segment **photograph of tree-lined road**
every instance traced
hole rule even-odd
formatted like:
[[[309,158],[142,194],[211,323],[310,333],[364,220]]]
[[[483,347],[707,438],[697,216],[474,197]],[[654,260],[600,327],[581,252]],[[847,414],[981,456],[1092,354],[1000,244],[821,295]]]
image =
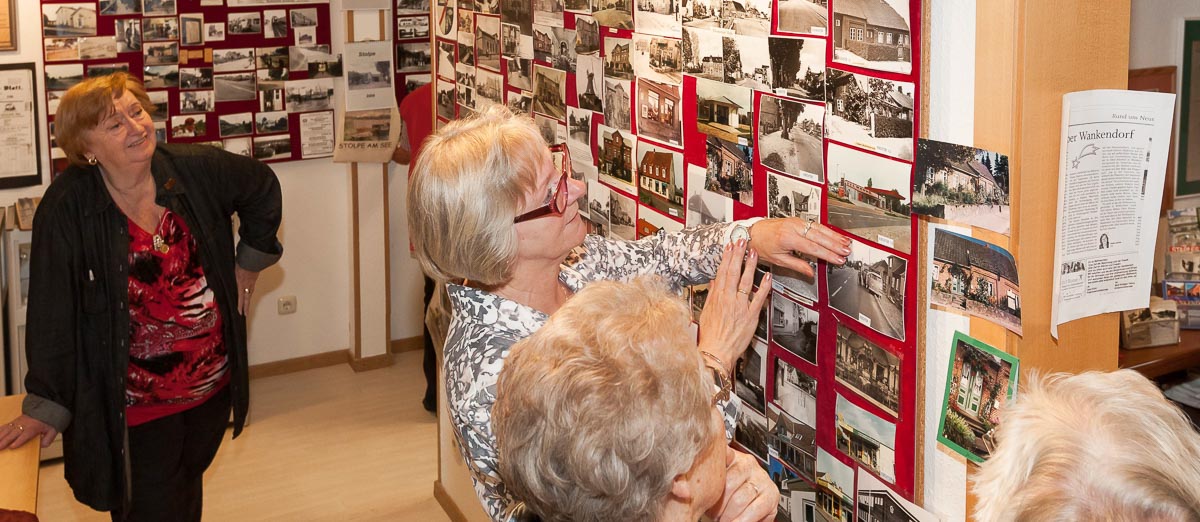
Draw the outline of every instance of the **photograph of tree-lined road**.
[[[904,298],[907,264],[906,260],[861,242],[853,242],[851,254],[843,266],[828,265],[827,289],[830,306],[870,328],[895,339],[904,340]]]
[[[906,253],[911,252],[911,218],[910,214],[911,168],[909,164],[869,154],[831,143],[828,150],[829,188],[827,193],[829,224],[863,238]]]

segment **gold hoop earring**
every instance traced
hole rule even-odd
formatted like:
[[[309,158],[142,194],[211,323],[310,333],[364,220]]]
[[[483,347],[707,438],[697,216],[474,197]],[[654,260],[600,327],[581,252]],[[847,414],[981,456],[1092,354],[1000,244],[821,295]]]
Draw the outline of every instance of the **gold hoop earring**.
[[[94,156],[90,156],[86,158],[88,164],[94,166],[98,164],[98,159]]]

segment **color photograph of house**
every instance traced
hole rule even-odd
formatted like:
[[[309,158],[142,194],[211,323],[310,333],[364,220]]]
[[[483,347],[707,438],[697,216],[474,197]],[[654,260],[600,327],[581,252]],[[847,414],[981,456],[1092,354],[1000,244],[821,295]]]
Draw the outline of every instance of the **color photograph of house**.
[[[913,212],[981,227],[1004,234],[1010,232],[1009,163],[1007,156],[982,149],[952,143],[918,139],[915,168]]]
[[[836,401],[836,427],[835,432],[837,448],[856,462],[889,482],[895,482],[895,436],[897,426],[857,406],[838,393]]]
[[[1000,409],[1015,393],[1019,364],[1016,358],[960,332],[955,332],[947,376],[945,398],[937,439],[972,461],[983,462],[995,448],[994,434],[999,420]]]
[[[1017,267],[1014,258],[1010,253],[996,245],[937,227],[933,235],[933,264],[930,272],[931,286],[931,297],[933,304],[995,322],[1020,335],[1022,331],[1021,320],[1021,299]]]
[[[828,149],[828,182],[827,200],[830,224],[859,237],[905,253],[912,252],[912,221],[910,209],[911,183],[911,165],[831,143]]]
[[[854,519],[853,509],[854,473],[853,468],[845,464],[823,449],[818,448],[817,453],[816,482],[818,515],[821,522],[849,522]]]
[[[683,218],[684,184],[683,158],[681,153],[645,142],[639,140],[637,155],[638,195],[640,203],[677,218]]]

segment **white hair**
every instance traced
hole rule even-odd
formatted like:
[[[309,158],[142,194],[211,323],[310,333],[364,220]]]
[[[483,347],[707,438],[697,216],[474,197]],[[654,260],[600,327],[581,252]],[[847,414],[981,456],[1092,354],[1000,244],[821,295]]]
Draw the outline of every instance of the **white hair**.
[[[1200,437],[1184,414],[1164,397],[1155,385],[1133,370],[1122,370],[1108,373],[1052,374],[1040,379],[1034,374],[1015,402],[1002,410],[996,450],[975,476],[973,490],[979,499],[974,519],[981,522],[1087,520],[1200,520]]]

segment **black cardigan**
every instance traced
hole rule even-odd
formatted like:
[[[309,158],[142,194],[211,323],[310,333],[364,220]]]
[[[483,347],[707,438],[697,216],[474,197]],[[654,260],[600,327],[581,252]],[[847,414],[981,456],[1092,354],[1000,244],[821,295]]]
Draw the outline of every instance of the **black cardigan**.
[[[129,361],[130,317],[128,310],[128,221],[107,192],[97,167],[72,166],[54,181],[46,191],[34,219],[26,329],[27,392],[23,413],[56,427],[63,434],[65,475],[79,501],[102,512],[127,507],[130,497],[125,410],[125,378]],[[156,202],[182,217],[198,242],[200,260],[219,307],[228,354],[235,438],[243,427],[248,406],[248,371],[245,318],[237,312],[238,290],[234,272],[235,262],[246,270],[259,271],[275,263],[283,252],[276,235],[281,219],[282,193],[273,170],[260,162],[204,145],[159,144],[152,159],[152,172],[157,188]],[[238,214],[240,243],[234,248],[232,215]]]

